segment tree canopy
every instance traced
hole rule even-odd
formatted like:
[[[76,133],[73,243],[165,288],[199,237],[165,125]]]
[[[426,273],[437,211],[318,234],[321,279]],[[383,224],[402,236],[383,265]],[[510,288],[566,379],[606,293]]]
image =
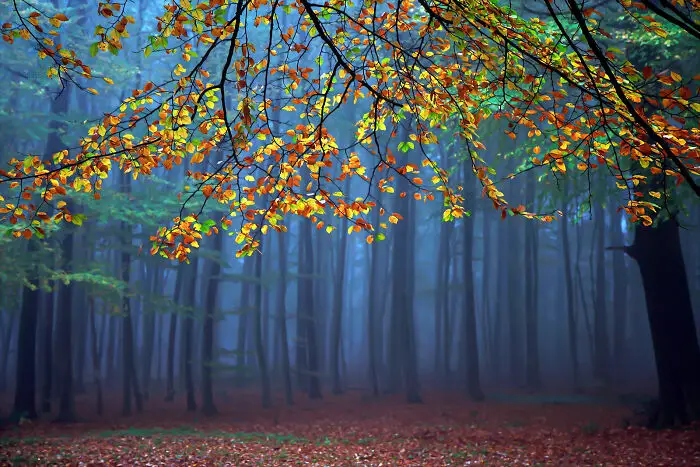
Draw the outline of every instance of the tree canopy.
[[[384,238],[383,231],[402,217],[377,203],[377,193],[398,191],[398,178],[405,178],[412,189],[395,194],[425,202],[437,196],[444,204],[443,220],[448,221],[468,214],[462,188],[450,182],[450,171],[432,149],[443,135],[457,134],[484,194],[502,214],[552,221],[558,212],[537,212],[505,197],[501,186],[524,171],[536,170],[556,180],[570,172],[592,183],[604,180],[627,195],[623,207],[631,221],[651,225],[658,216],[672,215],[686,200],[700,197],[699,78],[679,65],[658,69],[633,54],[641,38],[697,44],[700,34],[697,0],[604,1],[594,5],[574,0],[545,1],[534,10],[493,1],[417,0],[374,1],[244,0],[172,1],[152,13],[156,32],[148,36],[130,13],[131,2],[98,3],[97,11],[60,11],[42,4],[13,0],[3,12],[2,39],[15,47],[33,48],[46,65],[46,77],[56,80],[64,91],[70,87],[92,94],[109,93],[109,85],[123,80],[124,69],[109,67],[125,51],[136,51],[170,73],[156,77],[137,74],[138,86],[89,127],[79,141],[54,154],[17,156],[0,176],[14,191],[1,193],[1,217],[15,237],[43,236],[47,225],[65,221],[80,225],[86,216],[75,211],[76,193],[90,193],[99,200],[102,183],[115,170],[138,179],[185,164],[189,182],[179,197],[180,212],[151,236],[152,253],[183,261],[204,236],[233,228],[242,255],[253,254],[268,231],[285,231],[284,218],[291,215],[310,218],[318,229],[334,230],[323,221],[330,215],[351,220],[348,232],[365,232],[368,243]],[[514,173],[497,173],[495,158],[487,154],[479,131],[488,121],[500,121],[508,138],[528,137],[520,147],[524,162]],[[61,40],[96,12],[98,17],[91,42]],[[358,117],[348,132],[336,132],[341,108],[353,108]],[[351,197],[341,183],[348,177],[360,179],[367,187],[365,196]],[[635,40],[614,34],[615,25],[624,20]],[[210,203],[225,216],[208,219],[204,207]],[[379,209],[380,222],[371,222],[371,210]]]

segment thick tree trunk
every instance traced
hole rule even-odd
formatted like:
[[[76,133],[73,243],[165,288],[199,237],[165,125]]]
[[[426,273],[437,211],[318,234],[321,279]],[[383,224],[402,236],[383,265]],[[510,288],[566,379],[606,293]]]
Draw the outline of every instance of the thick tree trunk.
[[[700,420],[700,351],[693,314],[687,276],[680,241],[678,225],[675,220],[665,220],[655,227],[636,226],[634,243],[624,250],[638,263],[642,278],[655,356],[659,386],[659,413],[650,420],[650,424],[657,427],[666,427]]]
[[[37,417],[35,401],[36,392],[36,372],[35,368],[36,354],[36,338],[39,301],[39,288],[31,289],[25,286],[22,290],[22,307],[19,321],[15,384],[15,393],[12,414],[12,418],[16,420],[23,418],[33,419]],[[36,266],[30,268],[28,280],[38,285]],[[33,239],[29,241],[28,256],[37,251],[37,240]]]

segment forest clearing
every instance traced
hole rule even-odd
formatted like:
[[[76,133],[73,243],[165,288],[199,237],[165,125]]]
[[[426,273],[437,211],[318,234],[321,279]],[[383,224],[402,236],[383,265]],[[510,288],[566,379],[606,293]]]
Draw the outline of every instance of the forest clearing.
[[[581,395],[578,402],[573,397],[519,396],[502,397],[500,401],[468,402],[460,394],[426,393],[424,404],[408,406],[396,396],[376,400],[359,391],[351,391],[342,396],[330,396],[327,400],[315,401],[299,397],[295,407],[285,407],[283,398],[274,401],[274,407],[266,410],[259,409],[256,394],[249,392],[222,395],[219,414],[212,418],[173,409],[173,404],[153,400],[146,412],[126,418],[115,417],[119,412],[119,401],[110,398],[104,418],[91,414],[92,398],[81,395],[77,401],[84,419],[68,426],[47,422],[28,422],[17,428],[3,429],[0,444],[0,464],[107,465],[208,465],[257,466],[293,465],[376,466],[557,465],[693,466],[700,464],[700,442],[697,431],[650,430],[638,427],[623,427],[623,418],[630,416],[630,407]],[[175,401],[175,406],[182,406],[183,401]]]

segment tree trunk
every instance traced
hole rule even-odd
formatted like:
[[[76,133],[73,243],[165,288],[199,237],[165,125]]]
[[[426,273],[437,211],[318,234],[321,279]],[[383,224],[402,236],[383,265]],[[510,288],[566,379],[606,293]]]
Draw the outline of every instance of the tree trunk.
[[[58,290],[58,311],[56,321],[57,353],[63,357],[58,359],[59,403],[59,411],[56,421],[63,422],[75,422],[75,409],[73,379],[72,342],[73,323],[72,319],[73,311],[73,287],[61,284]],[[61,246],[63,269],[69,275],[73,268],[74,234],[72,226],[64,227],[65,233]],[[74,207],[69,201],[69,210],[74,211]]]
[[[246,339],[248,327],[248,319],[250,312],[250,283],[248,280],[252,277],[254,265],[252,258],[247,257],[244,259],[243,270],[244,279],[241,285],[241,300],[239,313],[238,315],[236,363],[236,371],[238,375],[236,383],[237,387],[243,387],[247,379],[247,360]]]
[[[319,363],[316,314],[315,309],[313,272],[314,268],[313,243],[312,238],[313,232],[310,220],[302,220],[301,236],[303,243],[303,268],[305,277],[303,281],[304,285],[303,291],[305,307],[303,308],[306,319],[304,320],[305,326],[307,366],[308,372],[308,395],[310,399],[321,399],[322,397],[319,370],[320,372]]]
[[[39,301],[39,292],[38,288],[31,289],[25,286],[22,290],[22,305],[19,323],[17,350],[14,405],[11,419],[18,420],[22,418],[35,419],[37,415],[35,403],[36,377],[35,363],[36,359],[36,338]],[[37,268],[35,264],[29,269],[27,280],[38,286]],[[37,239],[30,239],[27,254],[31,255],[38,250]]]
[[[330,351],[331,359],[330,363],[332,374],[332,393],[337,395],[343,393],[342,385],[341,383],[339,354],[341,342],[343,299],[343,294],[345,283],[346,257],[348,238],[347,232],[348,219],[344,217],[341,223],[340,231],[341,235],[339,240],[340,244],[337,259],[333,290],[333,297],[331,329]],[[348,176],[345,186],[345,193],[349,193],[350,185]]]
[[[568,340],[574,389],[578,392],[579,386],[579,365],[577,332],[577,328],[575,312],[575,299],[572,272],[572,263],[568,228],[569,220],[568,207],[564,209],[564,215],[560,222],[560,231],[564,261],[565,294],[566,298],[567,322]],[[564,196],[568,200],[568,181],[563,181],[565,189]]]
[[[123,403],[122,412],[125,417],[131,415],[132,391],[133,393],[137,412],[142,412],[142,400],[138,385],[135,363],[134,348],[133,325],[130,293],[131,289],[130,279],[131,275],[131,256],[130,252],[132,235],[131,226],[123,221],[121,226],[124,238],[128,240],[123,246],[120,263],[122,279],[126,287],[121,298],[123,320],[122,325],[122,351]],[[131,190],[131,174],[124,174],[122,178],[123,184],[123,192],[130,196]]]
[[[263,297],[262,270],[262,240],[260,246],[260,252],[255,255],[254,262],[254,272],[256,279],[255,287],[254,310],[253,316],[254,322],[254,336],[258,370],[260,374],[261,382],[261,404],[263,408],[268,408],[271,404],[271,390],[264,345],[262,323],[262,301]]]
[[[526,337],[526,386],[532,391],[539,390],[541,383],[540,377],[539,354],[538,311],[538,277],[539,273],[538,264],[538,234],[536,220],[528,219],[525,225],[525,256],[524,260],[525,272],[525,285],[526,299],[525,303]],[[527,174],[526,187],[526,198],[533,211],[535,207],[535,174],[531,172]]]
[[[624,250],[638,263],[642,278],[655,356],[659,386],[659,413],[650,420],[650,424],[657,427],[666,427],[700,420],[700,352],[692,308],[687,276],[680,241],[678,223],[672,219],[663,221],[655,227],[636,226],[634,243]]]
[[[198,257],[195,256],[192,260],[189,267],[189,285],[185,294],[185,298],[186,316],[184,322],[183,329],[184,337],[183,360],[185,385],[186,389],[187,411],[196,411],[197,407],[196,403],[192,369],[193,359],[193,345],[194,319],[193,315],[196,301],[196,290],[198,274]]]
[[[474,221],[472,214],[463,218],[463,261],[462,265],[464,280],[464,321],[463,336],[466,354],[465,358],[466,364],[467,389],[470,397],[476,401],[484,401],[484,395],[481,387],[480,378],[476,318],[476,309],[474,285],[473,265]],[[474,205],[474,179],[469,166],[469,162],[464,162],[464,171],[465,201]]]
[[[285,397],[287,405],[293,405],[293,392],[291,378],[288,335],[287,328],[286,305],[287,277],[287,251],[285,237],[286,234],[281,233],[277,233],[279,251],[280,283],[278,291],[277,316],[278,326],[280,337],[279,345],[281,352],[282,374]]]
[[[376,237],[370,248],[371,254],[368,289],[368,316],[367,321],[368,343],[368,365],[370,382],[373,396],[377,397],[380,393],[378,371],[378,347],[377,336],[381,331],[382,328],[381,323],[377,318],[380,305],[384,300],[378,297],[379,263],[380,248]],[[373,227],[378,228],[380,220],[379,215],[379,208],[374,208]]]
[[[204,316],[202,346],[202,359],[201,366],[202,388],[202,412],[206,415],[215,415],[217,411],[214,401],[213,388],[214,343],[215,327],[215,315],[218,302],[219,284],[221,272],[221,263],[219,262],[222,256],[223,244],[223,232],[219,231],[218,233],[214,233],[214,243],[213,247],[217,254],[217,259],[212,261],[209,276],[204,307]],[[220,213],[216,213],[215,217],[222,217]]]
[[[627,275],[624,255],[619,251],[613,251],[612,258],[613,265],[612,269],[613,281],[613,351],[614,371],[619,383],[624,375],[624,356],[626,336],[627,306]],[[609,211],[610,213],[611,224],[609,229],[610,235],[610,245],[617,246],[624,243],[620,222],[620,218],[613,204]]]
[[[92,335],[91,344],[91,350],[93,366],[93,376],[96,389],[96,411],[97,415],[102,415],[103,411],[103,397],[99,363],[101,360],[100,342],[103,336],[98,335],[95,314],[95,301],[93,296],[88,296],[88,303],[89,323]]]
[[[594,377],[600,382],[606,385],[610,382],[610,370],[609,366],[610,360],[609,342],[607,321],[606,284],[606,273],[604,252],[605,250],[605,213],[602,205],[596,204],[594,208],[594,216],[596,228],[596,259],[594,321]]]
[[[43,413],[51,413],[53,370],[53,337],[54,315],[54,295],[53,291],[42,293],[44,300],[44,326],[42,330],[44,345],[43,349],[44,353],[43,358],[43,379],[41,391],[41,409]]]
[[[171,312],[170,317],[168,340],[167,360],[166,367],[166,391],[165,402],[173,402],[175,395],[174,373],[175,351],[175,344],[177,329],[177,323],[179,312],[176,310]],[[182,295],[183,279],[185,272],[185,264],[180,264],[177,269],[173,301],[174,306],[179,307]]]

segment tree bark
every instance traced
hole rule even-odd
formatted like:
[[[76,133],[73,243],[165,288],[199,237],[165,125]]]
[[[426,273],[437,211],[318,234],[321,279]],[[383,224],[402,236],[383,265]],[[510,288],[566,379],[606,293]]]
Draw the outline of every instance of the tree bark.
[[[675,219],[661,221],[657,227],[636,225],[634,243],[624,250],[637,262],[641,273],[656,362],[659,387],[659,413],[651,418],[650,424],[657,427],[666,427],[700,420],[700,352],[692,308],[687,276],[680,241],[678,224]]]
[[[465,352],[467,387],[469,396],[476,401],[484,401],[484,395],[481,387],[479,365],[476,318],[476,306],[474,285],[473,262],[474,222],[472,214],[463,218],[463,261],[462,265],[464,280],[464,320],[463,337],[465,345]],[[464,171],[465,201],[474,205],[474,178],[470,169],[470,161],[464,163]]]
[[[223,232],[214,233],[214,243],[213,247],[219,256],[214,260],[212,260],[207,286],[204,308],[204,316],[202,346],[201,379],[202,377],[202,413],[209,416],[217,414],[217,409],[214,402],[213,383],[214,347],[215,323],[215,315],[218,302],[219,284],[221,272],[221,265],[220,261],[223,251]],[[216,213],[214,217],[221,218],[221,213]]]
[[[170,313],[170,318],[168,340],[167,360],[166,365],[166,391],[165,402],[173,402],[175,395],[174,373],[175,351],[175,344],[177,329],[177,322],[179,313],[177,310]],[[177,269],[173,299],[173,303],[176,307],[180,305],[182,295],[183,279],[185,272],[185,264],[180,264]]]
[[[280,337],[280,344],[283,383],[285,394],[285,398],[287,405],[293,405],[293,391],[291,379],[288,336],[287,327],[286,304],[287,278],[287,251],[285,238],[285,234],[277,233],[278,240],[280,276],[280,283],[278,291],[277,316],[278,326]]]
[[[254,273],[256,278],[255,289],[254,308],[255,308],[253,316],[254,320],[254,335],[257,364],[261,382],[261,404],[263,408],[268,408],[271,404],[271,390],[263,337],[262,316],[263,288],[262,279],[263,281],[262,260],[262,240],[260,246],[260,252],[256,253],[254,260]]]
[[[605,259],[604,255],[605,247],[605,213],[602,205],[596,204],[594,208],[594,216],[596,228],[596,245],[595,249],[596,255],[595,292],[594,317],[594,375],[597,380],[606,385],[610,383],[610,370],[609,366],[610,358],[608,328],[607,323],[606,276]]]
[[[577,331],[577,327],[575,311],[575,299],[572,272],[572,264],[568,227],[569,221],[568,208],[564,207],[564,215],[560,222],[560,231],[564,263],[565,292],[566,302],[567,322],[568,340],[574,389],[577,391],[580,385],[579,380],[579,365]],[[564,181],[565,190],[564,195],[565,199],[568,199],[568,181]]]

